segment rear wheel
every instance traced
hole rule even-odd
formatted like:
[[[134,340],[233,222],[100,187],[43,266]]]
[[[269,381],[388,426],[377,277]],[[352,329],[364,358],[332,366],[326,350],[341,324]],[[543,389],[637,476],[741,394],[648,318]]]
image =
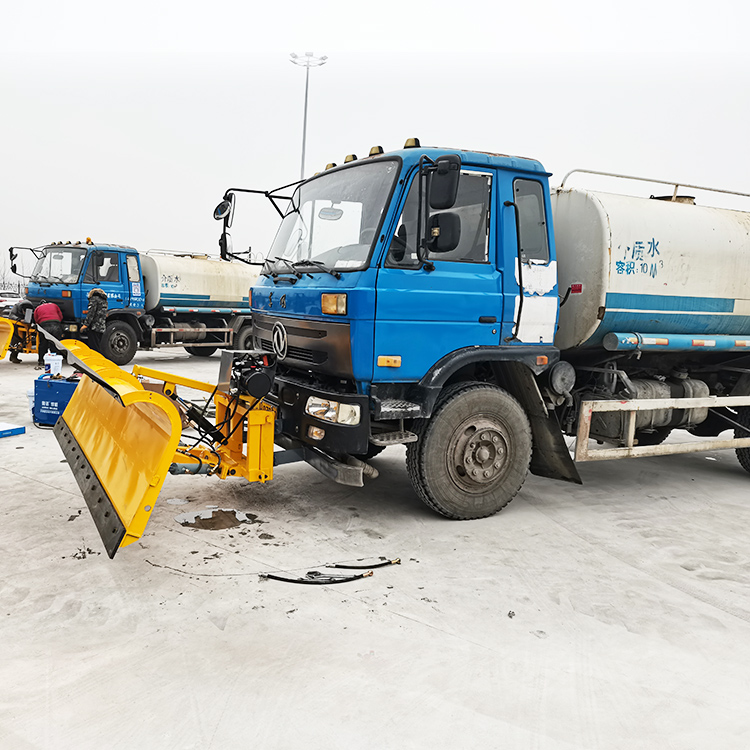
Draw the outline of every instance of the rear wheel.
[[[523,409],[513,396],[494,385],[479,383],[454,386],[446,392],[431,418],[416,428],[420,437],[418,442],[409,444],[407,451],[407,469],[415,491],[426,504],[444,516],[454,519],[477,519],[495,514],[508,504],[520,489],[526,477],[531,456],[532,444],[530,425]]]
[[[750,407],[738,407],[735,421],[748,429],[742,430],[736,428],[734,432],[734,438],[750,437]],[[737,448],[735,451],[739,462],[743,469],[750,473],[750,448]]]
[[[668,427],[660,427],[648,432],[642,431],[636,431],[634,436],[637,441],[637,446],[654,446],[663,443],[672,432],[672,428]]]
[[[247,325],[240,329],[240,330],[235,337],[233,343],[233,349],[241,351],[252,349],[252,332],[253,330],[251,325]]]
[[[106,329],[102,337],[102,354],[108,359],[118,365],[124,365],[130,362],[133,358],[137,349],[137,339],[136,334],[132,327],[127,323],[123,321],[113,321],[107,325]]]
[[[217,349],[219,347],[202,347],[184,346],[185,349],[190,355],[198,357],[202,357],[206,358],[211,356]]]

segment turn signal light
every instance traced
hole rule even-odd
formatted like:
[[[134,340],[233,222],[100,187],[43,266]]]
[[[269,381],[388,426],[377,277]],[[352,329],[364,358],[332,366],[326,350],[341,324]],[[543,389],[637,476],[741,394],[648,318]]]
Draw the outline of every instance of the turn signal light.
[[[321,309],[324,314],[337,315],[347,315],[347,295],[342,293],[336,294],[329,294],[321,294]]]
[[[72,292],[69,290],[63,290],[61,294],[61,296],[65,298],[69,298],[72,296]]]

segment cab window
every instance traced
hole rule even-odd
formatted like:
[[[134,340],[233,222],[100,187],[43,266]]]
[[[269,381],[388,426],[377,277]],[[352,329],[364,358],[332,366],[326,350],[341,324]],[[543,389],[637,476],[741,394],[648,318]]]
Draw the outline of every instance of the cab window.
[[[84,283],[93,284],[104,282],[116,283],[120,281],[119,268],[119,257],[118,253],[108,252],[101,253],[102,261],[101,267],[97,265],[96,256],[91,255],[84,279]]]
[[[514,202],[518,208],[519,238],[522,262],[535,262],[546,264],[549,260],[549,251],[543,187],[539,182],[531,180],[518,179],[514,181]]]
[[[461,175],[456,203],[449,211],[458,215],[460,220],[460,240],[456,249],[448,253],[427,253],[427,259],[434,262],[439,261],[481,263],[488,263],[489,232],[491,212],[490,200],[492,184],[491,174],[475,172],[462,171]],[[386,262],[386,266],[411,267],[418,265],[416,246],[418,214],[418,178],[414,178],[395,234],[392,240]],[[427,213],[423,208],[423,219]]]
[[[140,280],[140,275],[139,271],[138,264],[136,257],[132,255],[128,255],[126,258],[126,262],[128,277],[128,281],[132,283],[139,282]]]

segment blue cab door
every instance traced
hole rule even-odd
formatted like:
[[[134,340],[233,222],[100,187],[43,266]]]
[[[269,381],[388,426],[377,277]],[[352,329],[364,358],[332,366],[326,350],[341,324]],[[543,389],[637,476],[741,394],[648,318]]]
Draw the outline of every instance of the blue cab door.
[[[394,237],[378,271],[373,382],[412,382],[420,380],[433,364],[449,353],[462,347],[498,345],[500,337],[503,308],[503,281],[495,257],[495,183],[492,170],[465,167],[462,171],[457,202],[451,211],[459,215],[461,226],[460,242],[455,250],[443,254],[431,253],[428,258],[435,268],[430,271],[422,268],[416,258],[416,236],[418,200],[417,179],[413,180],[395,228],[391,228]],[[400,358],[400,367],[393,366],[393,358],[378,363],[378,357]]]
[[[114,250],[103,249],[99,251],[102,257],[102,264],[97,266],[94,253],[90,254],[82,282],[83,308],[87,309],[87,296],[90,290],[96,287],[100,288],[107,294],[109,310],[122,308],[128,306],[130,298],[127,280],[127,271],[125,263],[125,255]]]

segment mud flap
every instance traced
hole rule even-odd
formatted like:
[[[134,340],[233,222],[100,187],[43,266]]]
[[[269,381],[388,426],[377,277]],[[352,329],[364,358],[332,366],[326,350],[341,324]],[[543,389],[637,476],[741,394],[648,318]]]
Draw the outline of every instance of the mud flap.
[[[145,390],[137,379],[80,342],[66,340],[62,342],[86,374],[77,387],[65,411],[56,424],[54,432],[69,463],[94,520],[110,559],[120,547],[130,544],[142,535],[175,454],[181,434],[181,419],[174,404],[161,394]]]

